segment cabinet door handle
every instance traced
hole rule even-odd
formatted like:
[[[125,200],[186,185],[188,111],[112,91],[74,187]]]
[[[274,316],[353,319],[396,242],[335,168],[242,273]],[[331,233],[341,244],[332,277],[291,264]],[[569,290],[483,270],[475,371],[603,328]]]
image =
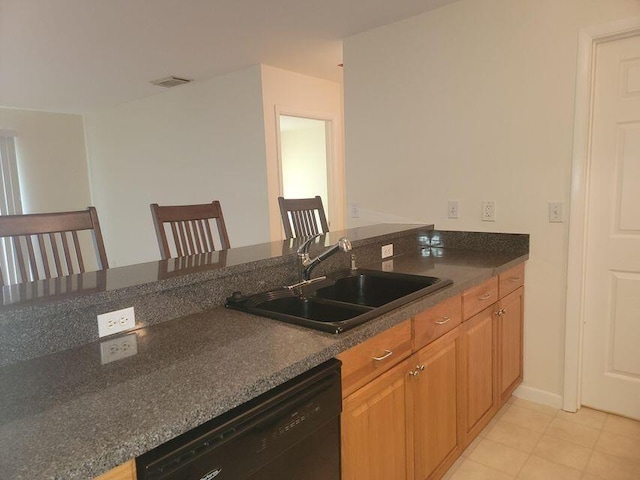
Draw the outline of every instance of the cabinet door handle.
[[[512,282],[516,282],[520,280],[521,277],[519,276],[515,276],[508,278],[508,281]]]
[[[435,321],[434,323],[438,325],[442,325],[445,324],[450,321],[450,317],[449,316],[445,316],[439,321]]]
[[[409,372],[409,375],[415,377],[419,376],[420,374],[420,370],[413,370]]]
[[[494,313],[498,316],[502,316],[506,313],[506,309],[502,308],[504,309],[500,309],[496,312]]]
[[[486,300],[490,298],[491,297],[491,293],[487,293],[478,297],[478,300]]]
[[[384,350],[386,353],[384,355],[377,357],[373,357],[371,358],[375,361],[380,361],[384,360],[389,357],[393,354],[393,352],[389,350]]]

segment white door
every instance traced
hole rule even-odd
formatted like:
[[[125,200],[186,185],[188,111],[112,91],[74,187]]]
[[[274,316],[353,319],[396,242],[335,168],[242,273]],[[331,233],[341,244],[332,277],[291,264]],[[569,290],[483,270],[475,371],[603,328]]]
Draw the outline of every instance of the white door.
[[[602,410],[640,419],[640,36],[599,43],[596,48],[589,176],[588,187],[585,299],[582,374],[582,404]]]

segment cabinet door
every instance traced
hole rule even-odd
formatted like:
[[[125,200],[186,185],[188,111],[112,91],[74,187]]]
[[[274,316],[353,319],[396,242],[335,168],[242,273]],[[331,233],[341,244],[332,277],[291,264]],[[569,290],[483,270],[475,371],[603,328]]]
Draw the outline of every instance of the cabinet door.
[[[499,304],[497,325],[498,345],[498,384],[500,404],[504,403],[522,380],[523,364],[523,326],[524,288],[521,287],[501,300]]]
[[[457,376],[459,353],[459,329],[455,329],[416,353],[417,365],[416,374],[408,380],[413,403],[413,417],[415,480],[424,480],[430,478],[438,478],[455,460],[459,454],[460,446],[458,431]]]
[[[494,412],[493,408],[495,404],[494,373],[494,329],[495,304],[462,324],[462,356],[460,377],[463,405],[462,419],[465,437],[464,444],[467,445],[480,431],[487,424]]]
[[[407,431],[407,379],[410,369],[409,360],[405,360],[393,368],[344,399],[341,420],[342,480],[408,480],[408,463],[411,439]]]

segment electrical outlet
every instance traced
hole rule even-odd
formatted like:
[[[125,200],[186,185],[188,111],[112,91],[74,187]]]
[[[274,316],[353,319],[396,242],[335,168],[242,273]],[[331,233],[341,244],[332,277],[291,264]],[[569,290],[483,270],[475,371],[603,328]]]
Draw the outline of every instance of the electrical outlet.
[[[135,318],[134,307],[127,308],[102,314],[97,316],[99,333],[99,337],[103,337],[107,335],[110,335],[131,329],[135,327]]]
[[[448,218],[451,219],[458,219],[459,214],[458,205],[458,201],[448,201]]]
[[[388,245],[383,245],[381,248],[381,255],[382,259],[387,258],[393,256],[393,244],[386,244]]]
[[[133,333],[124,336],[104,341],[100,344],[101,356],[101,361],[102,365],[115,361],[137,354],[137,335]]]
[[[486,202],[482,202],[482,221],[495,221],[495,202],[491,201],[484,201]]]
[[[559,202],[549,202],[549,223],[562,223],[564,219],[563,218],[563,203]]]

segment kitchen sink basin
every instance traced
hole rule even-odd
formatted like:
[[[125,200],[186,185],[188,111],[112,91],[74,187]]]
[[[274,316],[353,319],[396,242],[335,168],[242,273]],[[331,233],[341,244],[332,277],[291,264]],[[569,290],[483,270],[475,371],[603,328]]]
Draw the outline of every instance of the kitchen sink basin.
[[[412,275],[368,270],[351,270],[344,276],[338,277],[332,285],[320,288],[315,291],[314,295],[319,298],[353,304],[375,307],[379,307],[398,299],[407,296],[443,281],[436,277]]]
[[[433,277],[360,269],[336,272],[325,280],[317,281],[299,288],[290,288],[286,287],[246,297],[237,292],[227,299],[226,307],[338,334],[418,298],[450,285],[452,281]]]

